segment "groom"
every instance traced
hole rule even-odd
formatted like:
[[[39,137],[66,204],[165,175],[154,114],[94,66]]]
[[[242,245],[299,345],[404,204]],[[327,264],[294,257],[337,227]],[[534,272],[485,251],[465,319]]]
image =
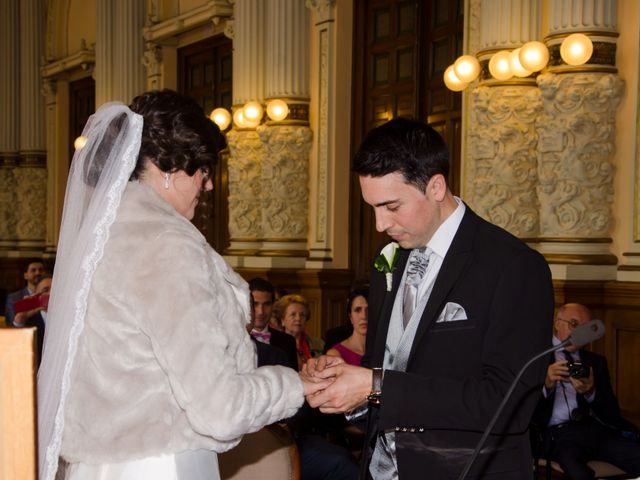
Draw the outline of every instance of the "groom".
[[[393,242],[384,249],[387,259],[377,258],[371,280],[369,320],[364,367],[352,366],[323,357],[307,365],[306,373],[319,377],[336,376],[333,385],[307,399],[326,413],[367,411],[367,432],[362,464],[365,478],[390,479],[457,478],[519,369],[526,361],[549,346],[550,321],[553,317],[553,292],[549,269],[543,257],[510,234],[480,218],[448,189],[449,155],[443,139],[430,127],[418,121],[396,119],[370,131],[354,157],[353,171],[358,174],[364,201],[374,208],[377,230],[386,232]],[[513,479],[531,477],[532,465],[527,427],[546,371],[542,361],[527,370],[467,478]],[[395,243],[400,247],[394,262]]]

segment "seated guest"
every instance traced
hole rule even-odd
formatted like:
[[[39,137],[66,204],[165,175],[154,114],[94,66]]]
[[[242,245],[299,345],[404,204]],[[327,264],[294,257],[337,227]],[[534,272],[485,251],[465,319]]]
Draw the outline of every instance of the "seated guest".
[[[14,316],[15,315],[14,308],[15,302],[35,293],[35,286],[44,273],[44,264],[40,259],[32,258],[24,261],[22,270],[23,276],[27,283],[25,287],[17,291],[8,294],[6,301],[5,312],[5,320],[6,326],[13,326]]]
[[[276,319],[283,327],[284,331],[295,338],[297,350],[298,364],[300,369],[308,359],[322,355],[324,344],[321,339],[313,338],[306,334],[305,329],[306,322],[309,320],[309,312],[307,300],[303,296],[294,294],[284,296],[277,301],[274,310]]]
[[[272,316],[275,297],[275,290],[273,284],[262,278],[254,278],[249,281],[249,286],[252,306],[251,313],[252,322],[250,331],[251,336],[259,342],[281,349],[286,355],[288,359],[287,365],[298,371],[298,364],[296,343],[293,337],[279,330],[272,328],[269,323]]]
[[[41,302],[41,306],[31,310],[15,313],[13,324],[16,327],[37,327],[37,363],[39,367],[42,356],[42,349],[45,331],[45,327],[47,314],[48,302]],[[36,281],[34,291],[32,297],[47,296],[51,289],[52,276],[48,275],[44,275]]]
[[[543,432],[543,448],[547,450],[547,457],[557,462],[572,480],[595,479],[594,473],[587,465],[588,460],[599,460],[608,462],[635,476],[640,475],[640,445],[637,441],[637,429],[621,417],[618,403],[611,385],[606,360],[603,356],[584,350],[579,350],[573,345],[556,353],[548,368],[542,395],[533,417],[534,425],[547,427]],[[559,309],[554,324],[553,344],[557,345],[569,337],[574,328],[591,320],[591,312],[582,304],[566,304]]]
[[[353,332],[347,339],[335,345],[327,351],[327,355],[340,357],[347,363],[360,366],[365,349],[366,337],[368,321],[368,287],[362,286],[352,288],[348,298],[347,309],[349,320],[353,327]]]

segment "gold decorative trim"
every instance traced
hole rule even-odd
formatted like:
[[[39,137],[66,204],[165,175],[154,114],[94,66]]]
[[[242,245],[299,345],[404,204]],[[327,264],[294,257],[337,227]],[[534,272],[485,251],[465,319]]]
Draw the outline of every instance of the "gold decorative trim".
[[[545,242],[568,243],[586,243],[584,244],[593,243],[612,243],[612,238],[608,237],[579,238],[573,237],[539,237],[537,240],[540,242]]]
[[[611,254],[598,254],[594,255],[580,254],[566,254],[544,253],[543,255],[549,264],[559,264],[582,265],[616,265],[618,262],[616,256]]]
[[[590,30],[592,31],[574,32],[564,32],[551,34],[546,36],[543,41],[546,42],[560,38],[565,38],[571,34],[576,33],[582,33],[589,37],[604,37],[619,38],[619,32],[605,31],[600,31]]]
[[[41,74],[43,79],[55,77],[65,72],[77,69],[88,70],[94,66],[95,62],[95,53],[93,50],[83,49],[69,56],[51,63],[49,63],[41,67]]]
[[[550,70],[557,72],[554,68],[559,67],[567,68],[572,72],[583,68],[606,65],[606,66],[615,67],[616,50],[617,44],[610,42],[599,42],[593,42],[593,53],[587,64],[576,67],[568,66],[562,59],[560,53],[560,44],[553,45],[549,47],[549,61],[547,67]],[[605,70],[596,70],[599,71],[612,71],[609,69]],[[589,71],[594,71],[590,69]]]
[[[622,265],[617,268],[618,271],[640,271],[640,266],[626,265]]]
[[[308,258],[309,254],[308,250],[260,250],[257,254],[257,256],[262,257],[301,257]]]
[[[256,255],[258,251],[257,249],[241,249],[231,248],[227,248],[223,251],[224,255],[233,256],[256,256]]]

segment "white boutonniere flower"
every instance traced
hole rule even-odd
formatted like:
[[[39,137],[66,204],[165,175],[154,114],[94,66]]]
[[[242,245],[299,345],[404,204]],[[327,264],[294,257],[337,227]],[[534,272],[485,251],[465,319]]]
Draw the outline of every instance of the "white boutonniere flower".
[[[380,255],[374,260],[374,268],[380,272],[385,273],[387,291],[391,291],[392,287],[392,273],[395,267],[399,257],[399,244],[396,242],[391,242],[382,249]]]

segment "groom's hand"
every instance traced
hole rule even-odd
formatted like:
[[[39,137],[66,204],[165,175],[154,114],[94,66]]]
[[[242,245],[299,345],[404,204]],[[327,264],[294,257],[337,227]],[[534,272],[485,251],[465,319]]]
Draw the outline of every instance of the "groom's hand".
[[[350,411],[367,401],[367,396],[371,393],[372,385],[372,370],[363,367],[355,366],[341,362],[330,366],[326,366],[321,370],[315,370],[314,377],[327,379],[336,377],[332,384],[314,394],[307,396],[308,403],[313,407],[319,407],[323,413],[342,413]]]

